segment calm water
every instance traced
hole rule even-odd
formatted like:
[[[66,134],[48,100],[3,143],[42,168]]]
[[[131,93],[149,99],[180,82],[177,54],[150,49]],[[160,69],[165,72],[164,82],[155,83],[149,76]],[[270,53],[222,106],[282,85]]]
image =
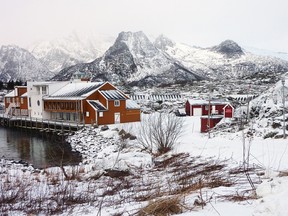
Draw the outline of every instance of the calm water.
[[[62,162],[66,165],[78,164],[82,158],[76,153],[72,152],[69,144],[65,143],[63,138],[52,135],[48,136],[45,134],[39,134],[34,131],[15,129],[0,127],[0,157],[4,157],[8,159],[19,160],[23,160],[31,164],[37,168],[42,168],[54,166],[60,166]]]

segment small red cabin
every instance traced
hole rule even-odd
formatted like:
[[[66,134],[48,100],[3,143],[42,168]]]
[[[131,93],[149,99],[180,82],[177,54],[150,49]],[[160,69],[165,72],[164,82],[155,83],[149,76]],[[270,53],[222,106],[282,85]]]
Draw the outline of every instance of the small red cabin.
[[[201,119],[201,133],[205,133],[208,132],[209,128],[211,129],[214,128],[216,124],[220,122],[223,117],[224,116],[219,116],[213,115],[215,116],[202,116]],[[209,123],[210,121],[210,125]]]
[[[185,106],[186,114],[190,116],[200,116],[209,115],[209,103],[210,105],[210,114],[213,115],[224,115],[224,107],[227,106],[227,102],[213,100],[209,102],[210,101],[204,100],[189,100],[191,99],[187,100]]]

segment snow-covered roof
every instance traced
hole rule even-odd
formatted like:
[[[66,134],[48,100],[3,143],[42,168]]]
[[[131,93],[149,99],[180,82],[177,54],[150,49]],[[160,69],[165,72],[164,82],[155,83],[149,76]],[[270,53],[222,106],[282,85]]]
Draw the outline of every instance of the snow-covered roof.
[[[192,105],[208,105],[209,103],[209,101],[207,100],[202,100],[192,99],[188,99],[189,104]],[[224,104],[228,104],[228,102],[227,101],[217,100],[211,100],[210,103],[212,105]]]
[[[134,101],[129,99],[127,100],[126,101],[126,109],[140,109],[140,106]]]
[[[95,110],[100,111],[106,111],[107,110],[103,104],[98,100],[88,100],[88,102]]]
[[[59,98],[64,99],[79,99],[84,98],[88,96],[104,84],[103,82],[99,82],[85,83],[82,82],[78,83],[70,83],[66,85],[59,90],[54,93],[50,96],[44,99],[55,99]]]
[[[16,92],[17,94],[16,90],[12,90],[12,91],[5,95],[5,97],[12,97],[16,96]]]
[[[125,95],[118,90],[103,90],[99,91],[106,99],[111,100],[121,100],[126,99]]]
[[[45,82],[36,82],[33,84],[31,85],[34,86],[43,86],[55,83],[56,82],[47,82],[43,81]]]
[[[157,95],[153,94],[151,95],[150,95],[148,99],[153,101],[162,100],[162,101],[181,99],[181,95],[179,94],[161,94]]]
[[[28,93],[26,91],[25,93],[20,96],[22,97],[27,97]]]

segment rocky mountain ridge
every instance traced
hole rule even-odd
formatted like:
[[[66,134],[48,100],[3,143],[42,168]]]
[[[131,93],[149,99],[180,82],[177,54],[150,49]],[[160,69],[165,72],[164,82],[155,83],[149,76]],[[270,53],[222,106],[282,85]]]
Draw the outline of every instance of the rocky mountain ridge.
[[[24,81],[29,80],[41,80],[51,78],[53,75],[46,66],[39,61],[28,51],[24,49],[14,45],[9,45],[7,46],[2,46],[0,49],[0,80],[6,82],[10,80],[20,80]]]
[[[272,74],[277,77],[288,70],[288,62],[279,58],[257,55],[251,53],[241,47],[235,42],[231,40],[226,40],[216,46],[205,48],[195,47],[175,42],[166,37],[161,34],[153,43],[143,32],[120,32],[113,45],[105,52],[103,50],[97,54],[96,42],[83,42],[81,38],[76,34],[72,34],[64,40],[59,40],[53,43],[46,42],[34,47],[31,51],[30,58],[23,60],[18,59],[16,63],[13,55],[10,57],[2,53],[2,57],[1,70],[1,75],[3,80],[16,79],[20,77],[24,79],[40,79],[67,80],[71,79],[73,73],[78,71],[90,73],[93,81],[110,81],[117,85],[144,86],[163,86],[178,83],[184,84],[205,79],[210,80],[241,79],[248,79],[260,77],[262,79],[270,78]],[[24,66],[19,67],[25,60],[31,71],[36,68],[33,72],[28,73]],[[55,72],[59,70],[64,67],[59,73]],[[93,57],[94,54],[101,57]],[[33,54],[38,58],[33,58]],[[29,53],[26,49],[25,53]],[[109,42],[105,44],[108,46]]]
[[[103,56],[90,63],[76,65],[63,70],[52,79],[57,80],[63,80],[68,79],[77,71],[88,72],[92,73],[92,80],[99,81],[110,81],[117,84],[127,85],[148,86],[168,84],[179,82],[195,81],[205,79],[191,71],[167,55],[156,47],[154,45],[143,32],[121,32],[112,46],[107,50]]]
[[[119,84],[138,86],[155,86],[177,83],[184,83],[202,80],[203,79],[213,79],[248,78],[257,74],[265,75],[276,74],[280,74],[288,71],[288,62],[284,60],[272,57],[255,55],[244,50],[235,42],[231,40],[227,40],[214,47],[206,48],[192,47],[187,45],[174,42],[165,36],[161,35],[152,43],[143,32],[121,32],[112,46],[107,50],[103,56],[90,63],[77,65],[72,67],[66,68],[52,79],[61,80],[69,79],[75,71],[92,72],[92,80],[110,81]]]

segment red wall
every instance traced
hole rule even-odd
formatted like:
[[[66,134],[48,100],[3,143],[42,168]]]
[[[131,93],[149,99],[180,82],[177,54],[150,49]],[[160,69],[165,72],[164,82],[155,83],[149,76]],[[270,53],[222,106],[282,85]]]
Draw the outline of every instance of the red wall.
[[[225,107],[224,116],[226,118],[232,118],[233,116],[233,108],[232,107],[228,105],[228,106]]]
[[[206,118],[201,118],[201,133],[209,132],[208,131],[208,118],[204,117]],[[210,118],[210,129],[214,128],[216,124],[220,122],[222,118]]]

